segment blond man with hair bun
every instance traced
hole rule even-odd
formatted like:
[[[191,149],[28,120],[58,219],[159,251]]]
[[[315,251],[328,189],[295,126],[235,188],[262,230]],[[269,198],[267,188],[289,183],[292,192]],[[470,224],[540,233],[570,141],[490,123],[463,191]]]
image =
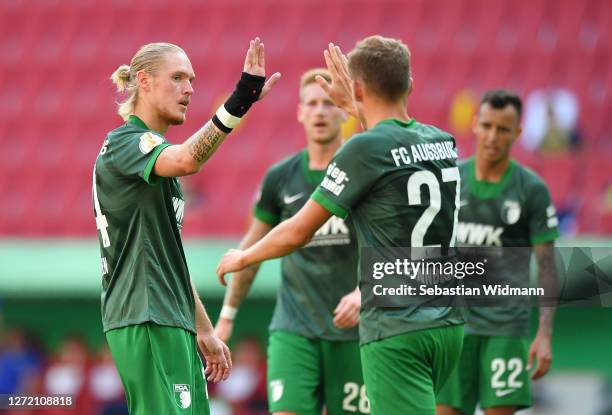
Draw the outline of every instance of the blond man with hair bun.
[[[231,368],[231,357],[228,347],[217,337],[190,277],[181,240],[181,232],[184,210],[184,197],[177,177],[197,173],[254,103],[265,96],[281,76],[277,72],[266,81],[264,46],[258,37],[250,42],[241,76],[233,93],[209,121],[182,144],[170,145],[164,136],[170,126],[182,124],[194,92],[192,85],[195,75],[186,53],[178,46],[166,43],[154,43],[141,46],[128,65],[122,65],[110,76],[119,91],[127,95],[119,104],[118,113],[126,123],[107,134],[94,166],[93,177],[93,204],[100,245],[102,270],[102,317],[105,334],[124,386],[131,415],[209,414],[206,380],[216,382],[228,378]],[[206,360],[205,369],[198,354],[198,348]]]

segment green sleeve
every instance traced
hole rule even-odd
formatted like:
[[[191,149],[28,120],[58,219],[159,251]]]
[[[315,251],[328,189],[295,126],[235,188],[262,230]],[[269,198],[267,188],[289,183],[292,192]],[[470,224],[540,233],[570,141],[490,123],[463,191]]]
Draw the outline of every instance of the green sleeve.
[[[149,132],[139,132],[117,137],[110,145],[112,153],[114,165],[121,174],[127,177],[139,178],[152,185],[156,184],[158,177],[152,173],[156,160],[164,149],[170,146],[162,136]]]
[[[156,147],[156,148],[152,151],[144,170],[141,175],[141,176],[147,183],[152,185],[156,184],[158,177],[152,173],[155,163],[160,154],[161,154],[162,150],[170,146],[168,143],[164,143]]]
[[[333,200],[326,195],[321,189],[317,188],[310,197],[322,206],[327,210],[334,215],[344,219],[348,216],[348,211],[343,207],[339,205]]]
[[[548,190],[546,186],[542,181],[536,182],[530,192],[529,203],[529,216],[528,220],[529,228],[530,241],[532,245],[540,244],[553,241],[559,237],[558,224],[558,220],[555,208],[553,204]]]
[[[279,171],[273,167],[267,172],[261,185],[258,197],[254,207],[253,214],[259,220],[269,225],[274,226],[280,222],[281,215],[281,211],[278,199],[280,191],[282,176]]]
[[[380,170],[377,166],[376,159],[368,149],[368,142],[375,138],[369,136],[366,132],[354,137],[341,147],[328,166],[325,177],[311,197],[334,215],[345,218],[350,210],[366,195],[378,178]]]

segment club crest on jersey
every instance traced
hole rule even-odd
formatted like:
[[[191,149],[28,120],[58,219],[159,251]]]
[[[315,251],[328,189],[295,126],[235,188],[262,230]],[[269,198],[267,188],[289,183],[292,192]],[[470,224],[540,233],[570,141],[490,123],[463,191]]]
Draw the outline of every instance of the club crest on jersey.
[[[270,381],[270,391],[272,402],[276,402],[280,400],[283,394],[284,390],[284,385],[283,380],[279,379],[275,380]]]
[[[503,205],[501,215],[502,219],[506,224],[510,225],[514,224],[519,220],[521,213],[521,207],[517,201],[506,200]]]
[[[159,136],[149,132],[147,132],[141,135],[139,144],[139,148],[142,153],[146,155],[147,154],[160,144],[165,141]]]
[[[173,387],[174,393],[174,397],[175,401],[180,408],[185,409],[189,408],[191,405],[191,395],[190,386],[186,384],[174,384]]]

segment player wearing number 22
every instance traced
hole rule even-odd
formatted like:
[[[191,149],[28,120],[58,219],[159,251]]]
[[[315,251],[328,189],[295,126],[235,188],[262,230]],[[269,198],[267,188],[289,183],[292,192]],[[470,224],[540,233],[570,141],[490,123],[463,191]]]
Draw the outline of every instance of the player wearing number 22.
[[[124,387],[131,415],[209,414],[205,380],[218,381],[227,378],[232,367],[228,347],[217,337],[190,278],[180,236],[184,205],[181,187],[177,177],[195,173],[216,150],[254,102],[263,97],[280,75],[275,74],[265,83],[264,54],[263,45],[258,38],[251,42],[244,64],[244,70],[233,94],[209,121],[181,145],[170,145],[163,136],[171,125],[182,124],[193,93],[194,72],[186,53],[177,46],[165,43],[148,44],[139,49],[129,65],[121,65],[111,77],[120,91],[127,91],[129,97],[119,105],[119,114],[127,123],[108,133],[95,163],[93,175],[93,201],[102,259],[102,311],[103,329]],[[206,359],[205,370],[198,354],[198,347]]]
[[[355,226],[359,247],[414,247],[427,245],[452,246],[458,210],[459,174],[456,162],[455,142],[452,136],[432,126],[422,124],[407,116],[407,97],[412,89],[409,51],[401,41],[375,36],[359,41],[347,59],[337,46],[331,45],[324,55],[332,77],[331,85],[319,78],[319,83],[337,105],[359,118],[366,131],[352,137],[334,156],[321,183],[301,210],[294,216],[278,225],[263,240],[243,251],[233,250],[225,254],[216,270],[220,276],[266,259],[285,255],[307,243],[319,227],[333,214],[342,218],[350,216]],[[420,303],[404,308],[379,308],[366,299],[361,281],[362,303],[360,319],[360,347],[364,378],[372,415],[425,414],[433,415],[435,411],[435,391],[448,377],[460,354],[463,336],[463,316],[459,309],[448,307],[426,307]]]
[[[554,296],[556,285],[553,245],[558,235],[556,214],[546,185],[535,173],[510,159],[511,146],[520,135],[521,101],[517,95],[505,90],[492,90],[484,95],[474,121],[473,129],[476,139],[476,155],[460,164],[462,185],[457,244],[502,249],[510,247],[496,262],[497,275],[513,286],[523,286],[529,282],[529,264],[532,247],[537,260],[539,283],[549,298]],[[540,307],[540,319],[537,334],[529,350],[527,344],[529,334],[530,308],[517,299],[514,303],[493,307],[468,307],[463,351],[459,364],[438,395],[439,415],[473,414],[478,401],[487,415],[511,415],[518,409],[531,406],[531,398],[528,367],[534,358],[538,363],[531,377],[536,380],[548,372],[551,362],[551,342],[554,308],[549,306]]]

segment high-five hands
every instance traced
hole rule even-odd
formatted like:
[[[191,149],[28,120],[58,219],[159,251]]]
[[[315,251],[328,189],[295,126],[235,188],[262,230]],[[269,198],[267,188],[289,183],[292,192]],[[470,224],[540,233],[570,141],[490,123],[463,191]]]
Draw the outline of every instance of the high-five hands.
[[[342,52],[339,46],[330,43],[327,50],[324,51],[324,56],[328,71],[330,71],[331,83],[327,82],[323,77],[317,75],[316,79],[319,84],[337,106],[341,108],[354,117],[358,118],[358,114],[353,97],[353,82],[348,69],[348,59]]]
[[[250,41],[250,45],[245,57],[244,66],[244,72],[252,75],[263,76],[265,77],[265,55],[264,46],[259,37],[257,37]],[[259,97],[260,100],[264,98],[270,91],[275,84],[280,80],[281,76],[280,72],[276,72],[271,77],[267,79]]]

